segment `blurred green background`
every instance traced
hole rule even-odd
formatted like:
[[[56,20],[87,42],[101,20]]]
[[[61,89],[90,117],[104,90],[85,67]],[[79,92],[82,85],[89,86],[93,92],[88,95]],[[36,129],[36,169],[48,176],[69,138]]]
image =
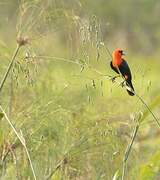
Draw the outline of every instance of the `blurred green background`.
[[[93,0],[0,0],[0,57],[1,61],[0,72],[0,80],[3,77],[15,49],[17,36],[27,36],[30,40],[26,46],[21,47],[11,72],[0,95],[0,103],[7,113],[19,133],[23,133],[32,161],[35,171],[38,180],[50,179],[57,180],[62,179],[67,180],[100,179],[109,180],[121,179],[123,158],[127,147],[131,139],[132,132],[139,115],[140,117],[140,127],[127,162],[126,174],[125,179],[130,180],[160,180],[160,130],[153,118],[144,105],[137,97],[130,97],[124,89],[108,80],[105,75],[115,76],[109,65],[111,58],[106,48],[112,52],[115,48],[119,47],[125,50],[127,54],[125,58],[131,67],[133,78],[133,84],[138,95],[144,99],[156,116],[160,118],[160,95],[159,70],[160,64],[159,59],[160,51],[160,0],[123,0],[119,1]],[[34,179],[32,174],[25,151],[5,119],[0,119],[0,178],[4,180],[13,179]]]

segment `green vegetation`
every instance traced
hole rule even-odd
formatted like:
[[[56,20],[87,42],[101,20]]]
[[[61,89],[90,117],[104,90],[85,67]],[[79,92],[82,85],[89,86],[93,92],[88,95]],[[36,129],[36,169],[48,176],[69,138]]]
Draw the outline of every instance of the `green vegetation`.
[[[133,78],[133,83],[137,93],[147,104],[160,122],[160,108],[159,59],[160,35],[159,14],[160,2],[156,0],[152,1],[146,0],[125,1],[88,0],[0,0],[0,57],[1,61],[0,72],[0,81],[2,86],[5,73],[7,75],[3,85],[0,90],[0,179],[7,180],[13,179],[63,180],[77,179],[116,180],[121,178],[124,165],[123,160],[127,157],[124,180],[153,180],[160,179],[160,153],[159,149],[160,139],[160,129],[152,115],[138,97],[129,97],[126,90],[116,83],[111,82],[107,75],[113,76],[114,74],[109,65],[111,58],[107,48],[111,51],[115,48],[120,47],[127,51],[126,58],[132,70]],[[13,66],[7,71],[8,65],[13,59]],[[136,138],[133,138],[133,132],[137,124]],[[16,57],[14,54],[17,44],[19,48]],[[130,151],[125,152],[128,146]]]

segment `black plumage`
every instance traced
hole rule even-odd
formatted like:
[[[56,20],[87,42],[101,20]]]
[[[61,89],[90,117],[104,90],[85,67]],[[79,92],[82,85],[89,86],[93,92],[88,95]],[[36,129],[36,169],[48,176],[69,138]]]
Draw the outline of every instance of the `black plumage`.
[[[112,68],[118,75],[120,70],[120,72],[125,79],[127,83],[127,84],[132,90],[130,91],[127,89],[128,94],[132,96],[135,95],[134,90],[132,83],[132,78],[131,71],[127,63],[124,59],[122,59],[122,63],[118,66],[119,70],[119,72],[117,68],[113,66],[112,61],[110,63],[111,68]]]

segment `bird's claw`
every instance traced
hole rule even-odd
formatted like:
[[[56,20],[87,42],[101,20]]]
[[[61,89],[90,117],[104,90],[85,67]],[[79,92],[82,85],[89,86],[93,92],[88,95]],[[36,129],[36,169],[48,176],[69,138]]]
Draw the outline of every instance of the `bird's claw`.
[[[114,83],[116,78],[117,77],[112,77],[111,79],[112,83]]]
[[[125,80],[120,83],[121,87],[127,86],[126,85],[126,81]]]
[[[111,76],[111,80],[114,84],[116,78],[120,77],[118,76],[120,75],[112,77]]]

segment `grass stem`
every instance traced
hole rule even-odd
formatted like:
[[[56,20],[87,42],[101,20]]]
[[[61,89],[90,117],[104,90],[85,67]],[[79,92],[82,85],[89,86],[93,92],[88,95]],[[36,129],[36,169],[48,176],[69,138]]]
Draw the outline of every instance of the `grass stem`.
[[[28,149],[26,145],[26,143],[24,137],[18,133],[16,129],[9,118],[8,117],[4,110],[3,109],[1,105],[0,108],[0,109],[4,115],[5,118],[12,129],[23,146],[26,152],[30,165],[34,179],[35,180],[37,180],[35,173],[35,172],[32,162]]]
[[[125,153],[123,161],[123,165],[122,176],[122,180],[124,180],[125,176],[126,169],[127,161],[129,157],[133,144],[137,135],[139,127],[139,123],[137,124],[136,124],[135,128],[134,128],[132,137],[130,142],[129,145],[128,145],[126,150]]]
[[[12,67],[16,57],[19,51],[20,47],[20,46],[18,43],[15,51],[10,62],[6,71],[2,80],[0,84],[0,93],[2,91],[4,84],[7,78]]]

